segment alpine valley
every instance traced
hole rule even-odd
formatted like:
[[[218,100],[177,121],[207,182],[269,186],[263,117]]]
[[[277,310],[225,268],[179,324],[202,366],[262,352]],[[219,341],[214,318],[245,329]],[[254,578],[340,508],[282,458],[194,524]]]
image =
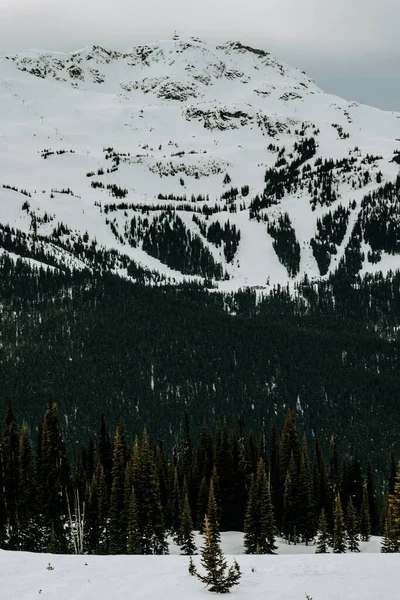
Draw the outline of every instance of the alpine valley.
[[[133,432],[147,424],[152,435],[173,444],[186,410],[197,433],[203,417],[213,423],[222,418],[256,427],[275,414],[281,423],[288,407],[295,407],[300,428],[318,431],[324,442],[338,433],[343,450],[384,463],[389,446],[400,434],[400,350],[398,334],[400,307],[400,113],[386,112],[324,93],[304,72],[289,66],[267,52],[234,41],[215,46],[193,38],[184,41],[177,38],[119,52],[95,46],[67,54],[34,50],[0,58],[0,410],[5,411],[7,397],[12,397],[17,416],[39,424],[50,391],[58,402],[63,430],[69,440],[80,441],[87,430],[96,432],[102,410],[114,426],[122,413]]]

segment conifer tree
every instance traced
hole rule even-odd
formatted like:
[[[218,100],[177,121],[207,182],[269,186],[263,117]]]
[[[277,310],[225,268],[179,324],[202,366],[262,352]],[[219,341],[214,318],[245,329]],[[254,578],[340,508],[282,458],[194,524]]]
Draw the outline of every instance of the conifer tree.
[[[193,558],[191,555],[189,561],[188,571],[191,576],[193,576],[197,575],[197,570],[194,563]]]
[[[129,504],[128,515],[128,554],[141,554],[142,544],[140,529],[139,525],[138,510],[134,488],[132,485]]]
[[[388,495],[394,494],[395,483],[397,468],[397,463],[394,444],[391,445],[389,460],[388,477]]]
[[[392,510],[390,506],[388,506],[384,526],[384,532],[382,540],[381,551],[383,553],[392,553],[399,552],[399,544],[394,527],[393,528]]]
[[[258,532],[258,516],[256,490],[256,486],[254,474],[251,474],[247,508],[244,525],[244,545],[246,554],[255,554],[259,552],[258,541],[259,537]]]
[[[67,505],[66,498],[70,480],[70,469],[65,445],[58,427],[58,414],[56,402],[51,396],[45,415],[41,439],[40,466],[38,472],[40,488],[40,502],[43,520],[48,547],[64,553],[67,549],[67,542],[65,532],[65,524],[67,520]]]
[[[274,414],[271,422],[270,443],[269,463],[270,465],[270,478],[271,498],[274,509],[275,521],[279,530],[282,518],[282,507],[283,503],[282,488],[280,477],[280,457],[277,428],[275,415]]]
[[[18,488],[19,484],[18,480],[19,472],[18,458],[19,454],[19,439],[11,401],[9,398],[6,415],[2,446],[3,464],[3,489],[6,512],[7,530],[8,534],[7,547],[12,550],[17,549],[18,545]]]
[[[101,415],[101,422],[99,436],[98,446],[99,458],[101,463],[103,467],[107,485],[108,492],[109,496],[111,492],[112,474],[112,447],[110,437],[108,432],[104,414],[103,412]]]
[[[207,515],[204,522],[204,545],[201,549],[201,564],[205,570],[205,574],[197,573],[198,578],[207,586],[210,592],[223,593],[228,593],[233,586],[238,585],[241,575],[239,564],[235,560],[233,565],[228,568],[226,560],[219,545],[219,541],[215,535],[214,529],[211,524]]]
[[[300,466],[298,490],[298,514],[297,533],[301,535],[306,544],[314,537],[316,529],[314,503],[312,495],[312,484],[307,447],[307,441],[304,434],[302,445],[301,462]]]
[[[357,515],[353,503],[352,498],[350,497],[347,508],[346,521],[346,535],[347,547],[350,552],[359,552],[359,539],[358,530]]]
[[[180,544],[180,521],[182,509],[181,504],[181,494],[178,475],[178,471],[175,466],[174,472],[173,487],[172,491],[171,508],[170,512],[171,516],[171,532],[173,536],[175,543]]]
[[[264,554],[275,554],[276,547],[275,542],[276,531],[270,490],[262,458],[260,458],[258,465],[256,479],[252,473],[250,486],[248,503],[245,521],[245,534],[244,541],[246,553],[251,554],[259,553]]]
[[[368,491],[367,485],[365,485],[363,491],[363,495],[360,513],[360,528],[361,540],[367,542],[370,540],[371,530],[371,523],[369,506],[368,497],[369,496]]]
[[[154,454],[151,449],[146,428],[144,429],[139,454],[136,456],[134,451],[132,470],[137,506],[139,526],[142,543],[142,554],[166,554],[168,550],[165,534],[164,521],[160,497],[160,490],[154,458]]]
[[[209,492],[206,481],[204,476],[201,481],[199,491],[197,503],[197,526],[200,533],[202,533],[202,528],[204,520],[204,516],[205,516],[207,512],[207,508]]]
[[[389,495],[388,499],[388,503],[391,510],[391,520],[393,544],[397,548],[396,552],[400,547],[400,460],[399,460],[396,473],[393,493]]]
[[[38,516],[38,510],[36,494],[36,473],[33,452],[28,424],[24,421],[21,428],[19,443],[18,470],[18,509],[19,531],[19,549],[27,551],[38,551],[40,548],[40,538],[37,518]]]
[[[322,509],[319,520],[318,527],[317,542],[316,553],[328,553],[329,537],[327,526],[327,521],[326,516],[325,509]]]
[[[235,474],[233,470],[233,460],[231,444],[226,419],[224,419],[222,429],[217,434],[217,441],[215,451],[215,464],[219,479],[219,499],[221,499],[219,516],[220,528],[224,531],[233,529],[232,518],[233,507],[236,501],[234,494],[234,485]]]
[[[334,553],[345,553],[346,549],[346,543],[345,526],[342,507],[340,493],[338,492],[335,499],[334,520],[333,550]]]
[[[102,554],[109,554],[109,528],[108,524],[109,516],[109,500],[108,489],[104,467],[99,456],[96,466],[92,481],[91,490],[91,501],[93,504],[93,511],[98,512],[94,524],[94,528],[99,528],[92,533],[93,538],[91,539],[95,540],[95,547],[91,546],[95,553]]]
[[[295,411],[289,407],[286,417],[281,437],[280,454],[280,466],[281,482],[284,486],[292,458],[292,456],[296,467],[298,470],[300,466],[300,445],[296,426],[295,415]]]
[[[299,500],[298,493],[298,471],[293,452],[286,477],[284,488],[284,503],[283,522],[282,522],[284,534],[290,543],[292,541],[297,542],[297,533],[296,529],[299,513],[299,508],[298,504]]]
[[[217,507],[214,490],[214,477],[212,477],[210,481],[207,511],[208,522],[211,529],[214,537],[217,542],[220,543],[220,533]]]
[[[127,442],[125,424],[124,420],[122,416],[116,430],[114,445],[112,475],[112,481],[110,505],[110,550],[111,554],[125,554],[127,550],[127,512],[125,490],[125,471],[127,460]]]
[[[379,509],[376,497],[374,478],[372,468],[371,461],[368,457],[367,468],[367,476],[366,480],[368,509],[370,524],[370,532],[374,535],[378,535],[380,531],[379,530]],[[363,500],[364,503],[364,497]],[[361,517],[362,520],[362,514]]]
[[[196,551],[196,547],[194,542],[193,525],[190,508],[189,501],[187,493],[186,494],[183,503],[183,507],[180,522],[180,539],[181,555],[193,555]]]

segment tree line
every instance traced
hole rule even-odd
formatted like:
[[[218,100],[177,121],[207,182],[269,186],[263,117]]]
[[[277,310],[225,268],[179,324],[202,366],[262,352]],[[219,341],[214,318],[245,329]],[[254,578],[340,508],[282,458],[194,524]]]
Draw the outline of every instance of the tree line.
[[[400,469],[392,446],[384,496],[376,489],[374,469],[369,459],[364,469],[357,457],[347,454],[340,457],[335,438],[331,439],[328,457],[323,454],[317,437],[308,440],[304,433],[300,440],[293,408],[288,410],[282,430],[278,430],[275,419],[268,428],[263,424],[257,433],[247,428],[243,420],[229,428],[225,419],[212,429],[204,420],[196,440],[192,436],[187,414],[183,420],[172,450],[168,453],[164,441],[150,438],[147,430],[131,438],[122,417],[112,437],[103,414],[96,440],[89,436],[87,442],[77,450],[67,445],[61,433],[56,401],[51,397],[34,444],[26,421],[18,428],[10,400],[7,408],[0,449],[0,547],[13,550],[110,554],[164,554],[168,552],[167,534],[171,535],[184,555],[196,554],[193,529],[203,530],[205,514],[218,539],[220,531],[243,530],[246,553],[274,554],[276,537],[281,536],[291,543],[311,543],[318,536],[317,551],[323,552],[332,545],[334,552],[357,551],[359,539],[368,540],[371,534],[384,534],[382,552],[400,551]]]

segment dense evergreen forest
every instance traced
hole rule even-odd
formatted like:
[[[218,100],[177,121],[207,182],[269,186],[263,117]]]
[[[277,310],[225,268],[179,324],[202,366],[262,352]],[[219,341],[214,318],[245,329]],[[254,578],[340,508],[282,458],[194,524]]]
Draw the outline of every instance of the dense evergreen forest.
[[[275,418],[267,428],[264,424],[257,432],[247,428],[243,418],[232,428],[224,420],[211,427],[203,420],[198,441],[194,443],[187,414],[183,419],[170,453],[162,440],[151,439],[145,428],[140,436],[128,430],[122,416],[112,437],[102,414],[96,444],[91,436],[76,450],[76,458],[73,462],[60,430],[56,401],[50,397],[34,450],[29,427],[26,421],[18,429],[10,401],[7,408],[0,448],[0,547],[13,550],[113,554],[164,554],[168,552],[167,534],[171,534],[183,554],[196,554],[193,528],[211,527],[217,540],[220,531],[239,530],[245,532],[244,542],[247,553],[274,554],[276,549],[275,540],[278,533],[292,543],[311,543],[318,534],[316,552],[326,552],[329,543],[335,552],[357,551],[360,538],[366,541],[374,534],[384,532],[382,552],[400,551],[400,461],[397,469],[394,447],[390,451],[384,497],[376,488],[376,476],[370,459],[363,466],[355,455],[339,455],[335,438],[331,436],[328,453],[324,456],[317,436],[299,438],[294,410],[288,409],[282,431],[278,431]]]
[[[5,410],[8,397],[12,399],[18,423],[27,418],[35,437],[47,394],[54,393],[59,407],[60,425],[71,451],[89,435],[97,435],[94,426],[99,411],[103,411],[112,428],[122,413],[130,431],[141,431],[145,426],[171,450],[184,411],[190,413],[194,438],[198,437],[203,417],[211,424],[226,417],[230,426],[243,417],[249,427],[257,428],[275,416],[281,427],[288,407],[295,407],[300,430],[316,432],[325,451],[332,435],[336,436],[341,451],[357,454],[364,462],[369,454],[382,474],[390,444],[398,441],[400,432],[399,365],[400,274],[349,279],[343,270],[334,278],[318,283],[303,282],[292,292],[279,286],[262,299],[253,291],[225,294],[191,285],[154,287],[137,285],[115,276],[78,271],[37,270],[3,256],[0,260],[1,332],[0,388],[1,410]]]

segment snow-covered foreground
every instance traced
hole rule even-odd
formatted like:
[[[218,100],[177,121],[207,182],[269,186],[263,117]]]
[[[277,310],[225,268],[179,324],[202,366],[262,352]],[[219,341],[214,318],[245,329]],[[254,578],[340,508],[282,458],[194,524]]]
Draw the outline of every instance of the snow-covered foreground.
[[[0,551],[0,600],[32,600],[38,598],[57,600],[185,600],[212,597],[197,578],[190,576],[187,571],[188,558],[175,555],[158,557],[149,556],[67,556],[23,553]],[[231,592],[234,597],[268,600],[305,600],[307,594],[314,600],[395,600],[398,596],[400,577],[397,555],[378,554],[380,539],[376,538],[362,547],[362,553],[355,555],[319,555],[302,553],[316,551],[311,547],[280,545],[278,556],[242,556],[241,534],[230,533],[224,535],[222,544],[226,552],[235,551],[243,573],[241,584]],[[285,554],[289,549],[300,554]],[[195,557],[195,562],[199,566],[199,557]],[[49,562],[54,570],[47,570]]]

